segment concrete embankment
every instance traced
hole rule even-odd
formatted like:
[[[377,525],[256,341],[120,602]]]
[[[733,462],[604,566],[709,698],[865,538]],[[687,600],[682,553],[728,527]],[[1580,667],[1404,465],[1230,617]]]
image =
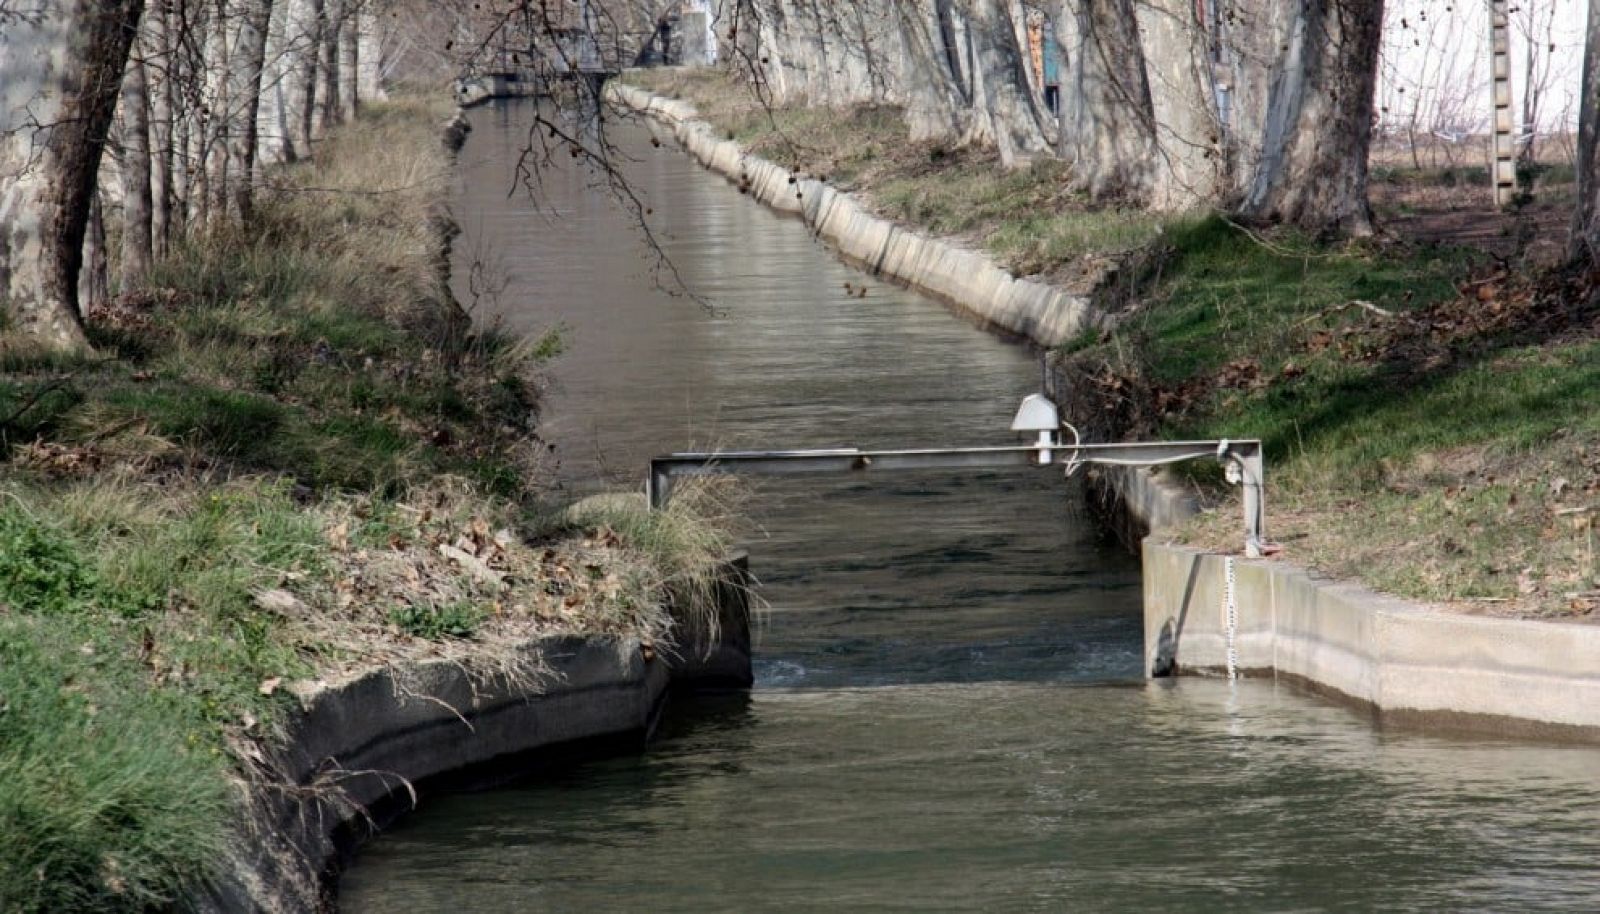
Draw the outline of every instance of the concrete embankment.
[[[642,751],[670,690],[747,689],[751,683],[747,558],[735,559],[718,590],[716,624],[684,625],[679,632],[680,647],[668,654],[633,640],[567,636],[522,645],[518,673],[507,676],[450,659],[374,670],[339,684],[308,688],[275,753],[254,759],[247,817],[216,880],[192,906],[207,912],[313,912],[333,909],[337,865],[363,840],[437,790],[482,788],[524,776],[544,766],[601,755]]]
[[[1229,639],[1226,557],[1147,540],[1143,552],[1147,672],[1216,674],[1226,670],[1230,640],[1242,674],[1282,677],[1365,708],[1381,721],[1420,725],[1433,729],[1537,736],[1600,742],[1600,626],[1468,616],[1386,597],[1356,585],[1321,578],[1281,562],[1233,559],[1235,623]]]
[[[1043,347],[1056,347],[1087,329],[1104,325],[1108,318],[1091,304],[1090,298],[1048,284],[1014,277],[983,255],[940,240],[927,238],[868,213],[857,200],[819,180],[800,177],[772,162],[745,152],[737,143],[717,136],[712,126],[698,119],[694,106],[615,82],[606,87],[608,101],[649,116],[669,127],[680,144],[703,165],[746,188],[756,200],[778,211],[800,216],[818,237],[877,275],[885,276],[968,311],[986,324],[1029,339]]]

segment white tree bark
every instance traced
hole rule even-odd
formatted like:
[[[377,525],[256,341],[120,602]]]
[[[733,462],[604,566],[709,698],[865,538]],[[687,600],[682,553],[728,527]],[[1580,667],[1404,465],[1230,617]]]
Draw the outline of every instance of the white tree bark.
[[[77,290],[82,263],[83,243],[107,133],[111,125],[130,44],[142,11],[142,0],[77,0],[52,5],[40,19],[9,22],[0,33],[0,304],[11,332],[39,346],[68,350],[87,348]]]
[[[1588,9],[1588,21],[1582,71],[1580,121],[1576,167],[1578,183],[1578,195],[1572,223],[1570,255],[1575,264],[1590,270],[1600,268],[1600,3],[1591,2]]]
[[[268,27],[257,126],[257,160],[261,165],[296,160],[290,109],[290,87],[294,77],[295,63],[288,42],[291,0],[277,0],[272,6]]]
[[[102,194],[97,184],[90,196],[90,204],[83,245],[83,265],[79,279],[79,295],[82,311],[86,314],[104,306],[109,301],[109,259]]]
[[[973,103],[965,140],[972,143],[993,144],[998,150],[1003,167],[1011,168],[1050,148],[1037,101],[1034,97],[1027,78],[1028,50],[1019,41],[1020,4],[1014,0],[971,0],[970,18],[967,30],[973,57]]]
[[[288,91],[288,116],[297,156],[309,155],[315,138],[319,119],[318,111],[324,22],[323,0],[289,0],[289,10],[285,37],[288,59],[292,66]]]
[[[360,97],[359,88],[360,50],[359,13],[362,0],[344,0],[339,35],[339,74],[340,108],[343,119],[354,119],[359,113]]]
[[[230,14],[237,0],[209,0],[209,22],[205,28],[204,63],[205,115],[200,167],[206,176],[203,224],[209,227],[221,224],[227,217],[230,203],[231,137],[239,128],[239,113],[230,91],[232,79]]]
[[[141,40],[150,62],[145,69],[148,86],[147,95],[149,100],[151,157],[150,167],[152,204],[151,213],[152,254],[154,258],[165,257],[174,228],[175,174],[174,154],[178,147],[175,120],[179,106],[177,96],[178,81],[176,77],[177,57],[171,36],[169,3],[157,2],[147,11]]]
[[[362,4],[358,14],[358,97],[371,101],[380,101],[387,98],[386,83],[388,67],[392,64],[389,55],[390,43],[387,39],[389,32],[371,0]]]
[[[150,269],[153,257],[151,154],[149,93],[144,56],[147,50],[143,37],[135,42],[135,51],[130,56],[123,84],[119,138],[122,150],[120,174],[123,200],[123,225],[119,253],[119,275],[121,288],[125,291],[141,287]]]
[[[1369,235],[1373,229],[1366,184],[1384,0],[1297,0],[1291,37],[1275,71],[1259,166],[1242,214],[1255,219],[1293,224],[1317,235]]]
[[[320,83],[317,88],[315,133],[320,136],[343,119],[340,104],[342,99],[340,63],[341,29],[344,19],[344,6],[350,0],[322,0],[319,35],[321,43],[321,52],[318,69]]]
[[[965,127],[961,115],[971,105],[971,92],[964,65],[964,26],[948,0],[896,0],[902,64],[901,82],[909,132],[913,141],[958,137]]]
[[[230,55],[228,96],[230,100],[230,173],[229,216],[240,223],[247,221],[253,209],[259,114],[268,30],[273,6],[272,0],[237,0],[235,30]]]
[[[1061,154],[1071,162],[1073,185],[1096,201],[1119,200],[1139,205],[1149,201],[1156,186],[1154,115],[1138,28],[1131,0],[1071,0],[1057,5],[1057,40],[1068,58],[1061,110]]]
[[[1155,210],[1180,211],[1214,204],[1222,198],[1226,188],[1227,161],[1224,152],[1224,130],[1215,108],[1214,74],[1202,25],[1197,18],[1195,0],[1141,0],[1137,12],[1153,109],[1156,171],[1149,203]]]

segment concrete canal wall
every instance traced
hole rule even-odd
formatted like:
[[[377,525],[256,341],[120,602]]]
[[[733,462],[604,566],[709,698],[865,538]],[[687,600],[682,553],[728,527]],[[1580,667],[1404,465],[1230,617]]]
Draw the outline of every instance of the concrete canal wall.
[[[1238,670],[1247,675],[1283,677],[1366,708],[1380,721],[1423,725],[1431,729],[1561,738],[1600,743],[1600,626],[1469,616],[1383,596],[1360,586],[1326,579],[1278,561],[1233,559],[1235,623],[1232,641]],[[1143,547],[1146,672],[1222,674],[1227,668],[1226,558],[1149,540]]]
[[[798,176],[763,158],[746,153],[738,143],[719,137],[710,125],[698,119],[694,106],[612,81],[605,88],[609,101],[646,115],[669,127],[680,144],[705,167],[748,189],[754,199],[776,210],[801,217],[815,234],[848,259],[860,263],[876,275],[885,276],[965,310],[985,324],[1024,337],[1045,348],[1057,346],[1089,328],[1105,325],[1107,317],[1092,306],[1090,298],[1046,283],[1014,277],[980,253],[917,234],[871,214],[855,199],[823,182]]]
[[[557,636],[519,647],[528,674],[507,677],[449,660],[375,669],[342,683],[317,687],[303,695],[274,755],[256,759],[253,783],[242,785],[249,807],[217,881],[191,906],[202,912],[313,912],[334,910],[334,877],[339,864],[360,842],[437,790],[482,788],[523,776],[547,766],[602,755],[642,751],[670,691],[749,688],[751,681],[747,558],[738,557],[719,588],[716,625],[683,625],[675,651],[648,650],[636,640]]]

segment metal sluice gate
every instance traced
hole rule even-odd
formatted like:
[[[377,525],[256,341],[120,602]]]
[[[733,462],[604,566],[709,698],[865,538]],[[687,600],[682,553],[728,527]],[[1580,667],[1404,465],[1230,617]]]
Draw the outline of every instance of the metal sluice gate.
[[[1246,556],[1260,558],[1265,541],[1264,506],[1264,464],[1261,441],[1224,439],[1171,442],[1139,442],[1103,444],[1059,443],[1060,425],[1054,404],[1037,394],[1025,399],[1011,430],[1038,432],[1039,440],[1035,444],[979,447],[865,450],[851,447],[813,450],[679,452],[651,459],[647,491],[651,509],[664,507],[676,478],[715,475],[781,475],[902,471],[940,469],[978,469],[1065,466],[1069,475],[1084,464],[1135,467],[1154,467],[1198,459],[1216,459],[1225,465],[1228,480],[1242,488]]]

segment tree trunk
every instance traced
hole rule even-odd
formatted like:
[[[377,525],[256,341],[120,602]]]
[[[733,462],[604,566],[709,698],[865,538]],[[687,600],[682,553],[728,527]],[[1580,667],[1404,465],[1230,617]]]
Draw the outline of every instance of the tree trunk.
[[[85,234],[106,137],[112,123],[128,54],[143,7],[143,0],[75,0],[51,5],[41,19],[8,22],[0,32],[0,291],[10,329],[32,343],[60,350],[87,350],[77,292]]]
[[[353,119],[359,114],[359,53],[360,39],[357,0],[344,0],[339,36],[340,106],[342,118]]]
[[[239,14],[238,30],[231,50],[228,93],[233,104],[230,158],[231,174],[230,217],[242,224],[248,220],[252,211],[260,104],[267,35],[272,11],[272,0],[243,0]]]
[[[1216,65],[1219,100],[1219,120],[1223,126],[1230,184],[1228,193],[1241,199],[1247,195],[1260,160],[1261,148],[1275,66],[1288,39],[1287,27],[1293,14],[1294,2],[1262,2],[1258,0],[1210,0],[1214,4],[1213,25],[1218,32],[1211,39],[1218,59]]]
[[[1600,268],[1600,3],[1591,2],[1589,8],[1581,87],[1580,121],[1576,164],[1578,191],[1571,232],[1570,255],[1575,263],[1591,270]]]
[[[964,34],[950,0],[895,0],[893,10],[901,48],[900,63],[906,121],[912,141],[956,137],[961,131],[961,123],[957,113],[966,110],[971,104],[970,88],[963,69]]]
[[[1249,218],[1295,225],[1318,236],[1367,235],[1372,233],[1372,217],[1367,195],[1368,158],[1372,129],[1372,113],[1384,0],[1299,0],[1287,45],[1275,71],[1259,165],[1242,213]]]
[[[141,287],[149,271],[153,257],[151,159],[149,95],[144,58],[145,49],[137,46],[130,58],[123,83],[120,139],[122,147],[121,172],[123,200],[123,226],[119,256],[120,287],[125,291]]]
[[[109,264],[102,197],[97,186],[91,197],[83,247],[83,266],[79,283],[79,295],[83,313],[87,314],[106,305],[109,299]]]
[[[173,230],[175,129],[174,120],[177,109],[176,49],[171,39],[170,12],[168,2],[157,2],[146,16],[146,30],[143,38],[148,54],[159,59],[161,65],[145,68],[150,116],[151,237],[153,258],[166,257]]]
[[[1224,131],[1215,106],[1215,75],[1202,22],[1197,18],[1195,0],[1142,0],[1138,5],[1138,21],[1152,103],[1156,169],[1149,205],[1162,211],[1178,211],[1216,204],[1226,191],[1228,163],[1224,147]]]
[[[340,30],[344,18],[343,11],[345,0],[324,0],[320,23],[321,55],[319,70],[322,80],[317,101],[316,133],[320,136],[342,119],[340,108],[341,93],[340,52]]]
[[[358,56],[359,60],[358,97],[370,101],[380,101],[388,97],[384,84],[390,62],[389,57],[388,28],[374,10],[372,0],[368,0],[362,4],[358,14],[359,42]]]
[[[268,24],[261,92],[259,123],[260,127],[256,151],[258,165],[281,162],[294,162],[297,158],[294,142],[293,117],[290,110],[292,94],[290,87],[298,81],[298,61],[291,43],[293,0],[279,0],[273,4]]]
[[[206,202],[205,225],[212,228],[226,220],[230,208],[232,171],[232,138],[239,128],[238,101],[231,95],[231,74],[232,44],[230,32],[233,8],[239,0],[212,0],[204,60],[209,128],[206,132],[203,158],[206,177]]]
[[[1154,113],[1132,0],[1077,0],[1059,5],[1057,32],[1067,50],[1069,79],[1063,87],[1062,124],[1062,153],[1072,162],[1072,184],[1096,201],[1117,199],[1136,204],[1147,203],[1154,189]]]
[[[1015,167],[1033,155],[1048,149],[1042,117],[1033,97],[1026,74],[1028,52],[1017,40],[1018,4],[1013,0],[973,0],[967,32],[972,60],[973,108],[964,141],[976,143],[993,143],[999,152],[1003,167]]]
[[[315,138],[319,119],[318,87],[321,80],[320,64],[324,29],[324,0],[291,0],[291,16],[289,42],[296,48],[295,58],[298,62],[298,70],[291,105],[291,119],[298,131],[299,155],[309,155]]]

